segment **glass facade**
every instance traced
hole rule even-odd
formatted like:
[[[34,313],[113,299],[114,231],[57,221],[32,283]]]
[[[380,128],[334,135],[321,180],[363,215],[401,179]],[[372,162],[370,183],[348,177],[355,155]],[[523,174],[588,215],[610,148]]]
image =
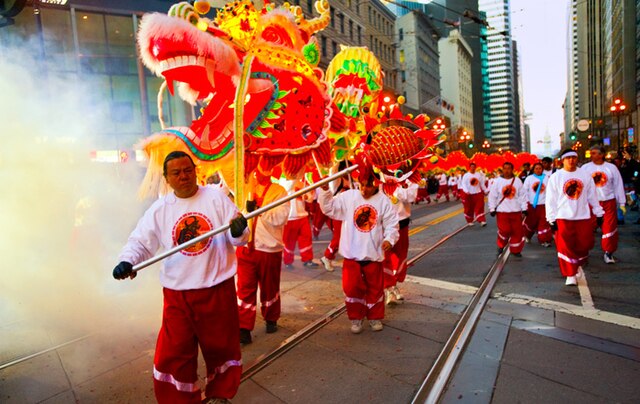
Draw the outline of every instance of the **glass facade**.
[[[28,7],[15,18],[15,24],[0,29],[0,57],[16,55],[26,59],[20,63],[33,69],[34,75],[48,78],[49,85],[64,86],[66,90],[73,88],[80,92],[90,110],[95,112],[98,125],[92,137],[95,149],[129,149],[142,138],[161,129],[158,121],[157,92],[163,80],[144,68],[138,58],[135,39],[140,13],[113,12],[106,10],[98,12],[93,8],[86,10],[72,6],[68,8],[43,7],[38,10]],[[193,119],[193,108],[181,100],[166,93],[163,102],[164,122],[169,126],[189,125]],[[49,94],[56,94],[56,88],[49,88]]]

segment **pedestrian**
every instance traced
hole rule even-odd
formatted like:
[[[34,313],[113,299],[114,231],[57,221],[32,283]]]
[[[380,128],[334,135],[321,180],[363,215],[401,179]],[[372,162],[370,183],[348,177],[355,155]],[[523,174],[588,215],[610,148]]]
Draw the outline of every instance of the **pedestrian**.
[[[617,211],[618,207],[626,214],[626,199],[622,177],[618,168],[614,165],[605,161],[605,149],[601,146],[595,145],[590,148],[590,155],[591,161],[580,168],[590,175],[594,182],[597,198],[604,211],[604,217],[602,225],[602,231],[601,246],[604,253],[604,262],[608,264],[612,264],[617,261],[613,255],[617,250],[619,236],[618,233],[618,216]],[[593,217],[593,224],[595,228],[595,217]]]
[[[528,175],[530,175],[531,172],[530,169],[531,166],[529,162],[525,162],[522,166],[521,170],[518,176],[521,181],[524,182],[524,181]]]
[[[384,253],[390,250],[399,238],[398,227],[398,217],[388,198],[380,192],[374,176],[366,170],[361,170],[358,180],[360,186],[360,190],[348,190],[334,197],[326,185],[318,197],[322,211],[333,219],[342,220],[342,233],[339,249],[340,253],[344,258],[342,276],[342,283],[348,317],[351,321],[351,332],[355,334],[362,332],[364,318],[369,319],[369,324],[373,331],[379,331],[383,329],[382,319],[384,318],[384,286],[383,267]]]
[[[448,186],[451,191],[452,195],[458,200],[460,199],[458,191],[458,180],[456,176],[452,174],[449,178],[448,182]]]
[[[305,202],[312,199],[311,195],[307,193],[290,201],[290,210],[288,220],[284,228],[284,249],[283,260],[285,267],[289,269],[293,267],[295,247],[297,243],[299,249],[302,261],[304,266],[314,268],[320,266],[313,261],[313,257],[312,240],[311,225],[308,218],[308,213],[305,207]],[[289,190],[290,195],[302,189],[301,184],[297,181],[283,181],[284,188]]]
[[[415,203],[416,205],[423,201],[427,201],[427,205],[431,203],[431,200],[428,189],[428,179],[423,175],[422,174],[422,178],[419,183],[418,194]]]
[[[163,287],[164,302],[162,324],[156,345],[153,374],[155,395],[158,403],[186,403],[201,402],[201,392],[198,382],[197,368],[198,346],[203,355],[207,371],[205,395],[208,402],[216,399],[223,402],[234,397],[239,386],[241,374],[241,356],[239,340],[239,325],[234,278],[236,270],[234,247],[246,244],[248,237],[247,222],[227,196],[217,189],[197,185],[196,168],[190,156],[179,150],[168,154],[163,163],[163,174],[173,192],[157,200],[145,213],[130,236],[119,257],[120,263],[112,270],[115,279],[135,278],[132,266],[150,258],[160,248],[167,250],[214,229],[230,224],[229,230],[193,245],[167,258],[160,272],[160,282]]]
[[[309,211],[311,217],[312,229],[312,234],[313,240],[317,240],[324,224],[326,224],[328,228],[333,231],[332,226],[331,220],[323,213],[319,207],[317,200],[318,192],[321,190],[317,189],[314,192],[314,197],[311,203],[311,207]]]
[[[503,171],[502,176],[496,178],[490,190],[488,201],[488,205],[491,217],[496,217],[497,227],[497,236],[498,256],[502,253],[507,244],[511,253],[517,257],[522,257],[521,252],[524,246],[524,238],[523,219],[527,214],[527,201],[522,182],[513,172],[513,164],[510,162],[505,162],[502,167]]]
[[[485,177],[483,173],[476,170],[476,164],[472,162],[469,166],[469,171],[462,176],[461,188],[464,193],[463,206],[464,204],[464,216],[469,226],[473,226],[475,220],[483,226],[486,226],[486,222],[484,206],[484,198],[487,191],[485,184]]]
[[[329,244],[326,248],[323,255],[320,259],[327,272],[334,272],[333,261],[335,259],[338,252],[340,242],[342,225],[343,221],[329,218],[332,224],[333,234]],[[335,196],[350,189],[350,184],[347,178],[341,176],[341,178],[331,183],[330,186],[331,191],[334,197]],[[337,185],[333,185],[337,183]]]
[[[257,290],[260,289],[261,314],[266,323],[266,333],[274,333],[278,330],[277,323],[281,314],[280,281],[282,259],[284,227],[288,219],[290,208],[290,203],[286,202],[260,215],[249,220],[250,235],[248,245],[237,248],[236,253],[238,263],[237,286],[238,306],[240,317],[240,344],[248,344],[252,342],[251,332],[254,328],[256,318]],[[287,193],[281,185],[272,182],[270,172],[262,172],[259,165],[257,170],[250,178],[248,186],[249,196],[246,205],[246,211],[251,212],[258,208],[269,204],[285,197]]]
[[[544,247],[550,247],[553,235],[546,219],[546,211],[545,206],[546,190],[549,178],[544,172],[542,163],[538,162],[532,166],[532,174],[525,179],[523,186],[528,201],[527,216],[524,222],[525,240],[527,243],[531,241],[533,235],[537,233],[538,242]]]
[[[543,169],[543,174],[548,177],[550,177],[555,171],[556,173],[556,169],[553,165],[553,160],[551,157],[545,156],[541,161],[541,162]]]
[[[385,252],[385,256],[383,264],[384,276],[384,286],[385,304],[401,302],[405,299],[396,284],[404,282],[406,275],[407,267],[406,263],[409,245],[409,228],[411,212],[411,205],[417,197],[418,185],[414,183],[410,182],[396,189],[391,199],[392,205],[395,209],[398,216],[399,224],[399,238],[391,250]]]
[[[233,195],[228,187],[218,172],[216,172],[209,176],[206,181],[206,185],[211,187],[220,189],[222,193],[228,196],[233,200]]]
[[[546,218],[555,234],[555,238],[558,260],[561,274],[566,278],[565,285],[577,286],[577,279],[583,276],[583,267],[588,261],[589,250],[593,248],[594,244],[593,228],[591,222],[591,211],[596,216],[598,225],[602,224],[604,212],[597,199],[594,182],[587,172],[577,167],[578,154],[570,148],[561,153],[563,168],[557,171],[550,177],[546,191]]]
[[[441,196],[445,196],[448,203],[449,200],[450,202],[449,191],[448,182],[448,178],[445,172],[443,171],[437,176],[438,184],[438,190],[435,199],[436,202],[438,202]]]

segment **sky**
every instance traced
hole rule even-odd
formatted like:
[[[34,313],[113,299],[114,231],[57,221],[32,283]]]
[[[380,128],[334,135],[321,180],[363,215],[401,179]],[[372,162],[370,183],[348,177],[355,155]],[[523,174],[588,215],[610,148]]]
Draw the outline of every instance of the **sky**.
[[[544,143],[537,143],[543,140],[547,132],[552,139],[551,149],[559,149],[559,134],[564,130],[562,105],[566,96],[568,53],[567,55],[568,27],[568,0],[511,0],[512,26],[512,37],[517,41],[521,68],[525,112],[532,115],[528,122],[531,132],[531,152],[536,153],[544,153]]]

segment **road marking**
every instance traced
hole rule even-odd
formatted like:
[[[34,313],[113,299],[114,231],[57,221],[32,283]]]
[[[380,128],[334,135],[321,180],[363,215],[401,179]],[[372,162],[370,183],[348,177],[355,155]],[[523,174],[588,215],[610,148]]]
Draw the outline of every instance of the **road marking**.
[[[506,294],[494,293],[493,298],[497,300],[549,310],[566,313],[577,316],[636,329],[640,329],[640,318],[633,317],[596,309],[594,307],[588,308],[581,305],[577,305],[555,301],[537,297],[512,293]],[[473,294],[478,289],[472,286],[444,281],[430,278],[407,275],[406,281],[426,286],[468,294]]]
[[[409,232],[409,236],[414,235],[432,226],[442,222],[451,218],[463,212],[462,208],[456,210],[445,215],[439,217],[423,225],[412,228]]]
[[[577,278],[577,284],[583,308],[590,310],[595,310],[593,300],[590,292],[585,274],[581,267],[579,267],[579,275]]]

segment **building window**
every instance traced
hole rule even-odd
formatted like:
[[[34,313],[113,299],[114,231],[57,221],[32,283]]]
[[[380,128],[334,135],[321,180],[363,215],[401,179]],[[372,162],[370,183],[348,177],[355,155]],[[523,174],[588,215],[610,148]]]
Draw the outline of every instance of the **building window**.
[[[343,35],[345,33],[344,20],[344,15],[342,14],[339,15],[340,23],[340,31]]]
[[[399,62],[401,63],[405,63],[405,54],[403,49],[401,49],[399,53]]]
[[[406,82],[406,73],[403,69],[401,72],[401,80],[403,83]]]
[[[323,34],[321,37],[321,46],[322,56],[326,56],[327,54],[327,39]]]
[[[333,55],[331,56],[335,56],[338,52],[338,47],[336,42],[334,41],[332,41],[332,47]]]
[[[334,8],[330,8],[330,23],[332,28],[335,28],[335,10]]]
[[[313,0],[307,0],[307,3],[308,13],[311,14],[313,13]]]
[[[399,31],[399,41],[402,41],[404,37],[404,33],[403,28],[400,28]]]
[[[357,41],[358,45],[362,45],[362,40],[361,33],[362,35],[362,30],[360,26],[357,26]]]

